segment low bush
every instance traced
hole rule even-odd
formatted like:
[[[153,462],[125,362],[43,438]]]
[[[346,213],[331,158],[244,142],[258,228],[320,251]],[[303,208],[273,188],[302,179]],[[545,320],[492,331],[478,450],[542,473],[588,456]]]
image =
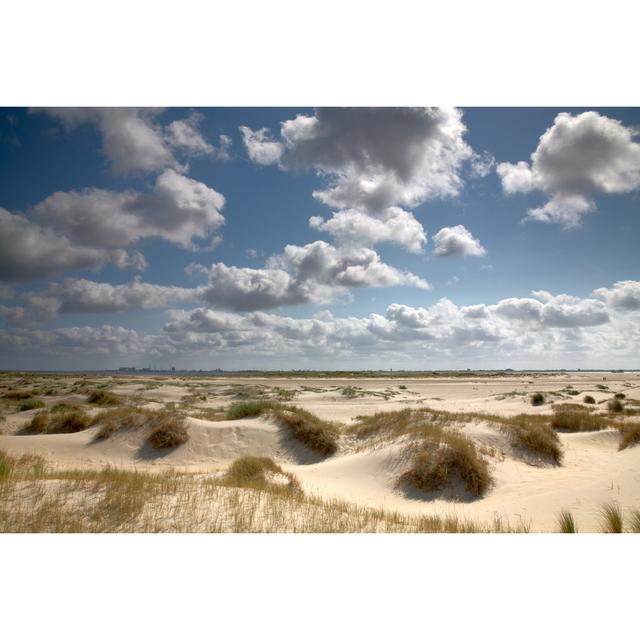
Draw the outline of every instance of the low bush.
[[[536,406],[538,406],[544,404],[545,400],[544,396],[541,392],[537,392],[531,395],[531,405]]]
[[[614,396],[615,399],[621,400],[626,398],[626,394],[622,393],[616,393]]]
[[[615,413],[619,413],[624,410],[624,406],[622,402],[618,399],[614,398],[607,403],[607,408],[609,412]]]
[[[596,402],[594,398],[590,395],[585,395],[583,399],[583,402],[587,404],[596,404]]]
[[[10,390],[4,393],[2,397],[8,400],[25,400],[33,398],[33,393],[27,391]]]
[[[126,407],[121,407],[104,412],[94,417],[92,421],[92,425],[100,424],[100,428],[96,434],[96,439],[105,439],[117,432],[125,430],[139,429],[147,425],[153,412],[136,408]]]

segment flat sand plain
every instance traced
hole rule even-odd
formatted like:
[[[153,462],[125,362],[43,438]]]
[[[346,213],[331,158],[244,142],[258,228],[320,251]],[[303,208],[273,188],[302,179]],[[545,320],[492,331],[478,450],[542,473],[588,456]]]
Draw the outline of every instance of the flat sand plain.
[[[55,468],[98,469],[106,466],[147,471],[171,468],[184,473],[221,475],[240,456],[268,457],[295,476],[306,494],[413,515],[455,516],[486,523],[498,517],[514,525],[523,522],[530,531],[555,531],[559,510],[570,509],[582,532],[598,531],[601,504],[614,501],[627,513],[640,507],[640,444],[619,450],[620,432],[615,426],[596,431],[558,433],[564,457],[559,465],[520,452],[503,430],[480,414],[508,418],[521,414],[553,415],[555,405],[566,403],[581,404],[587,394],[594,398],[593,412],[607,416],[607,404],[616,394],[624,394],[627,407],[640,405],[640,373],[588,373],[453,377],[330,378],[103,376],[26,376],[3,374],[1,394],[21,388],[50,408],[61,402],[80,404],[93,417],[108,409],[87,404],[87,389],[100,387],[139,407],[177,409],[185,416],[190,438],[185,444],[161,453],[145,445],[142,434],[134,432],[103,440],[96,440],[97,425],[77,433],[20,435],[22,428],[42,409],[20,410],[6,402],[0,420],[0,450],[10,455],[37,454]],[[471,496],[453,486],[437,493],[400,490],[397,479],[411,462],[405,441],[381,441],[373,446],[362,446],[348,435],[349,426],[357,423],[357,417],[401,410],[425,408],[454,413],[475,413],[474,417],[455,421],[448,427],[466,436],[486,454],[492,478],[491,488],[481,497]],[[237,401],[266,398],[301,407],[322,419],[337,423],[343,432],[336,454],[323,458],[292,438],[273,416],[248,417],[235,420],[224,419],[224,410]],[[530,399],[535,391],[544,394],[545,403],[534,407]]]

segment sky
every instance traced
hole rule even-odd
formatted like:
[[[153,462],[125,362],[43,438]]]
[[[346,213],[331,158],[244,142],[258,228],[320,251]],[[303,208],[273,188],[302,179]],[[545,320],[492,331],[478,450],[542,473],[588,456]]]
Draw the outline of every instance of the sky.
[[[2,108],[0,117],[0,369],[105,369],[128,367],[195,369],[357,369],[640,368],[640,215],[640,108],[292,108]]]

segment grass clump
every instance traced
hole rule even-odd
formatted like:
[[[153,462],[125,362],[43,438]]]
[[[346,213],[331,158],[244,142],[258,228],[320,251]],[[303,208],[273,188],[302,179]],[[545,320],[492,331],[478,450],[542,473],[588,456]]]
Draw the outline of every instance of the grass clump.
[[[82,411],[77,410],[53,414],[46,411],[37,413],[21,432],[23,434],[51,434],[74,433],[86,430],[90,425],[90,420],[88,415]]]
[[[88,394],[88,403],[100,406],[113,406],[120,405],[122,401],[120,397],[113,393],[102,389],[95,389]]]
[[[184,421],[184,417],[176,414],[166,414],[158,417],[155,421],[153,430],[148,438],[148,442],[156,449],[161,449],[174,448],[186,443],[189,438],[189,433]]]
[[[411,468],[400,477],[400,482],[405,483],[421,491],[437,491],[444,488],[456,478],[460,479],[464,484],[467,491],[475,497],[479,497],[485,494],[491,484],[491,478],[487,463],[478,453],[472,442],[461,435],[438,430],[433,436],[427,439],[413,460]]]
[[[18,400],[16,401],[32,399],[33,395],[31,392],[26,391],[10,390],[4,393],[2,397],[8,400]]]
[[[246,456],[237,459],[231,464],[224,477],[223,481],[226,486],[263,490],[270,490],[281,488],[288,490],[301,491],[299,483],[293,474],[286,472],[270,458],[264,457]]]
[[[298,440],[317,453],[323,456],[333,455],[337,451],[338,445],[337,441],[338,429],[336,425],[322,420],[311,413],[299,407],[290,407],[275,407],[272,414],[287,427],[292,437]]]
[[[105,439],[119,431],[139,429],[146,426],[153,412],[136,408],[122,407],[104,412],[95,417],[92,422],[92,425],[99,424],[100,428],[96,435],[96,440]]]
[[[543,394],[539,392],[537,392],[531,395],[531,405],[534,406],[539,406],[545,403],[545,398]]]
[[[607,390],[608,388],[608,386],[607,385],[599,384],[595,384],[596,388],[600,390]]]
[[[624,406],[622,402],[618,399],[614,398],[607,403],[607,408],[610,412],[615,413],[619,413],[624,410]]]
[[[630,531],[634,533],[640,533],[640,510],[636,509],[632,511],[630,518],[630,523],[628,526]]]
[[[594,398],[590,395],[585,395],[583,399],[583,402],[586,404],[596,404],[596,402]]]
[[[559,533],[577,533],[578,531],[574,518],[570,511],[563,509],[558,513],[557,520],[559,529]]]
[[[19,408],[20,411],[25,411],[42,408],[46,405],[42,401],[36,398],[31,398],[24,400],[20,403]]]
[[[619,445],[619,450],[622,450],[640,443],[640,423],[636,422],[629,422],[620,424],[618,427],[621,433],[621,437]]]
[[[556,464],[560,464],[562,457],[562,450],[557,433],[553,430],[544,417],[522,414],[514,417],[508,424],[502,425],[501,429],[512,439],[513,443],[536,455],[550,459]]]
[[[620,507],[616,502],[611,502],[602,505],[600,514],[601,530],[604,533],[623,533],[623,515]]]
[[[622,400],[626,398],[626,394],[622,393],[615,393],[614,396],[615,399]]]
[[[231,404],[227,411],[227,420],[234,420],[262,415],[268,411],[273,407],[273,402],[266,400],[245,400],[243,401],[235,402]]]
[[[604,429],[609,426],[607,419],[601,416],[589,413],[587,409],[575,404],[575,409],[569,405],[554,407],[554,414],[551,419],[551,425],[554,429],[562,431],[574,432],[595,431]]]

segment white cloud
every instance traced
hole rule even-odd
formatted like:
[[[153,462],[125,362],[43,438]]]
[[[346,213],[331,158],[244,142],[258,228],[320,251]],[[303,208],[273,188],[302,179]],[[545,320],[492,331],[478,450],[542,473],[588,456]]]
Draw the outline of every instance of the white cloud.
[[[319,216],[314,216],[309,219],[310,227],[326,232],[335,237],[338,243],[355,246],[368,246],[383,243],[390,243],[403,246],[413,253],[419,253],[428,239],[423,227],[415,218],[413,214],[398,207],[389,207],[378,214],[374,215],[355,209],[344,210],[335,213],[327,220]]]
[[[619,311],[636,311],[640,310],[640,281],[626,280],[628,281],[618,281],[610,288],[601,288],[597,289],[592,293],[596,296],[603,299],[608,306]]]
[[[116,173],[126,173],[134,171],[156,172],[169,168],[182,172],[186,167],[175,158],[173,151],[177,150],[188,156],[208,154],[221,159],[229,159],[228,150],[232,140],[227,136],[220,136],[220,145],[217,149],[206,141],[198,129],[203,116],[197,112],[191,113],[185,120],[177,120],[164,127],[158,122],[158,117],[164,109],[148,108],[68,108],[43,108],[33,109],[34,112],[42,112],[61,121],[68,128],[73,128],[87,123],[98,127],[102,138],[102,150]]]
[[[282,143],[275,141],[270,137],[269,130],[264,128],[254,131],[244,125],[239,128],[250,159],[257,164],[266,165],[274,164],[279,162],[283,152],[283,147]]]
[[[486,250],[476,238],[462,225],[457,225],[453,227],[445,227],[436,233],[433,238],[435,244],[434,255],[441,257],[445,257],[452,256],[456,257],[473,256],[483,256],[487,254]]]
[[[405,286],[427,289],[431,286],[423,279],[411,273],[401,271],[381,261],[379,256],[374,250],[363,248],[335,247],[321,240],[303,246],[287,245],[282,254],[272,256],[264,269],[243,268],[217,263],[208,268],[201,265],[189,265],[188,273],[206,276],[208,283],[199,294],[201,300],[212,306],[237,311],[250,311],[303,303],[325,304],[346,293],[351,288]]]
[[[585,213],[595,210],[593,198],[598,193],[615,194],[628,193],[640,188],[640,144],[634,141],[638,132],[633,128],[624,126],[621,122],[591,111],[574,116],[568,113],[558,113],[553,124],[541,137],[537,148],[532,154],[530,163],[521,161],[516,164],[502,163],[497,166],[497,171],[501,178],[505,193],[531,192],[538,189],[551,197],[544,206],[528,210],[528,218],[539,221],[558,223],[568,228],[577,226]]]
[[[34,207],[33,212],[37,220],[44,226],[53,228],[63,233],[74,242],[87,246],[107,248],[121,248],[148,237],[159,237],[185,248],[193,248],[195,239],[205,239],[225,222],[220,210],[225,204],[225,198],[213,189],[202,183],[182,175],[171,169],[167,169],[157,177],[152,193],[148,194],[132,191],[119,192],[93,188],[68,192],[56,192]]]
[[[142,270],[146,265],[143,256],[137,252],[130,254],[121,248],[109,247],[93,247],[74,243],[67,237],[54,230],[37,225],[21,215],[0,208],[0,280],[18,282],[50,277],[65,270],[90,269],[99,269],[110,262],[120,268],[134,267]]]

